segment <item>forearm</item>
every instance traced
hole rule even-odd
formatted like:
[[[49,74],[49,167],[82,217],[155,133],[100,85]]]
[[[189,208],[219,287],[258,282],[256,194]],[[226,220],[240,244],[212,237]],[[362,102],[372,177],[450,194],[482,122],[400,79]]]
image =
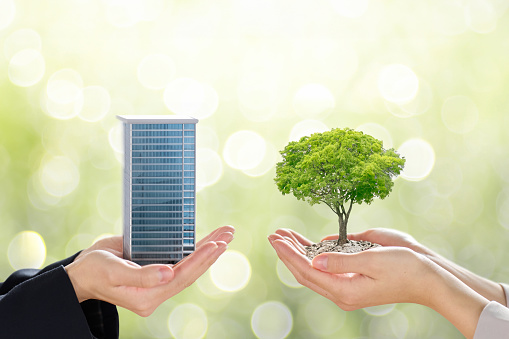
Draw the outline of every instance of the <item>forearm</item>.
[[[485,298],[490,301],[496,301],[505,306],[507,303],[505,293],[501,285],[488,279],[481,277],[434,252],[422,246],[418,246],[412,250],[414,250],[423,254],[435,263],[453,275],[473,290]]]
[[[433,291],[430,297],[428,306],[438,312],[454,325],[466,338],[473,338],[481,314],[483,310],[489,302],[489,300],[475,291],[449,272],[439,266],[429,284],[430,291]]]
[[[45,338],[50,337],[73,338],[91,338],[91,334],[85,317],[75,295],[71,284],[62,266],[51,270],[27,280],[15,286],[0,299],[0,312],[2,316],[0,320],[0,328],[2,328],[2,337],[15,338]],[[30,326],[26,326],[26,321],[30,319]]]

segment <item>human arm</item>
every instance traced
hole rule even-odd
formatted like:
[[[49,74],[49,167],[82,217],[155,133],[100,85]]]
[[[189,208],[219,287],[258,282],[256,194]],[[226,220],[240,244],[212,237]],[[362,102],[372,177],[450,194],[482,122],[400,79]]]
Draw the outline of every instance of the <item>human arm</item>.
[[[0,284],[0,321],[1,337],[13,338],[118,338],[118,316],[115,306],[104,302],[92,300],[79,304],[73,288],[63,266],[72,262],[77,255],[50,265],[41,270],[33,269],[24,269],[14,272],[4,283]]]
[[[197,250],[172,267],[172,265],[154,265],[140,266],[132,262],[122,259],[122,247],[121,237],[109,238],[110,243],[106,246],[102,244],[85,251],[73,262],[65,267],[66,269],[79,301],[94,299],[103,300],[130,310],[142,316],[148,316],[163,302],[189,286],[210,267],[225,250],[228,244],[233,238],[234,228],[230,226],[222,226],[197,243]]]
[[[403,247],[382,247],[354,254],[324,253],[318,256],[311,262],[305,255],[304,247],[312,243],[294,231],[286,230],[279,230],[274,234],[269,236],[269,240],[280,258],[301,284],[329,299],[344,310],[353,310],[370,306],[394,303],[415,303],[429,307],[441,314],[462,332],[468,338],[473,338],[479,316],[489,301],[466,285],[453,275],[423,255]],[[327,259],[325,266],[323,259]]]
[[[381,228],[376,228],[357,233],[349,234],[348,238],[352,240],[364,240],[379,244],[383,246],[390,246],[405,247],[410,249],[425,256],[435,263],[449,272],[475,291],[491,301],[496,301],[505,306],[508,302],[504,288],[499,284],[476,274],[447,259],[416,241],[413,237],[405,233],[396,230]],[[331,235],[322,240],[328,240],[337,239],[337,235]]]
[[[2,338],[118,338],[118,315],[114,303],[145,316],[149,315],[163,301],[176,294],[196,280],[226,248],[226,244],[233,239],[234,227],[226,226],[215,230],[197,244],[197,250],[173,267],[166,265],[155,265],[140,267],[121,258],[122,254],[122,237],[111,237],[99,241],[89,248],[65,260],[50,265],[42,270],[27,269],[14,272],[0,287],[0,326]]]

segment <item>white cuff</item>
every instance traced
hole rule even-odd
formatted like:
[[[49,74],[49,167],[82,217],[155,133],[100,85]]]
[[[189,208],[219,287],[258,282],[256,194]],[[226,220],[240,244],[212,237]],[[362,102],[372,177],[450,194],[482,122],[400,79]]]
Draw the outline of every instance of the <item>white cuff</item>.
[[[474,336],[474,339],[488,339],[507,338],[509,331],[509,308],[505,307],[497,302],[491,301],[484,308],[480,316]]]

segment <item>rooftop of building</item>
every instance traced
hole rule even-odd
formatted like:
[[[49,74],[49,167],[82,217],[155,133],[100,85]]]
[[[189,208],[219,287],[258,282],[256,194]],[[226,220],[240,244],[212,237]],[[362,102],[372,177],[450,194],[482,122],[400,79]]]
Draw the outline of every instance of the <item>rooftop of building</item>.
[[[166,124],[180,124],[178,123],[189,124],[198,123],[198,119],[189,116],[177,115],[117,115],[118,119],[126,123],[133,124],[157,124],[161,123]]]

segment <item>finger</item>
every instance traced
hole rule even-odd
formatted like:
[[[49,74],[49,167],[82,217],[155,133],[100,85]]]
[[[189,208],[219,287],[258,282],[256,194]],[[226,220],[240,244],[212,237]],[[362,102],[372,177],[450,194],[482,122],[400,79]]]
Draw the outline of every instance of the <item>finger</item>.
[[[95,243],[94,243],[93,247],[97,249],[110,251],[116,255],[116,253],[122,253],[123,249],[123,237],[121,236],[113,236],[105,238],[99,240]]]
[[[316,269],[322,271],[336,274],[349,273],[359,273],[368,276],[373,276],[372,264],[373,260],[372,252],[366,251],[356,253],[321,253],[312,260],[312,266]]]
[[[300,248],[303,251],[305,251],[305,246],[308,246],[303,244],[302,244],[296,236],[291,230],[287,229],[278,229],[276,232],[276,234],[278,234],[286,238],[292,239],[292,240],[296,247]]]
[[[289,257],[292,264],[303,280],[306,281],[306,286],[315,286],[314,290],[318,292],[318,288],[324,292],[341,287],[342,286],[335,286],[341,281],[349,280],[349,278],[345,276],[340,276],[316,269],[310,266],[309,260],[297,260],[297,257],[290,252],[291,246],[287,243],[280,247],[284,257]],[[306,258],[302,255],[298,254],[302,258]]]
[[[372,234],[371,230],[361,232],[348,234],[348,239],[351,240],[359,241],[362,240],[368,241],[372,241],[375,239],[372,239],[371,234]]]
[[[273,246],[278,256],[281,260],[294,276],[300,284],[307,287],[325,297],[331,299],[332,295],[324,289],[318,286],[312,282],[307,279],[304,272],[309,270],[316,271],[309,264],[309,260],[298,253],[293,249],[286,242],[281,240],[276,240],[278,241],[274,241]],[[300,262],[300,264],[296,263]]]
[[[234,239],[234,235],[230,232],[225,232],[216,236],[214,241],[219,242],[217,241],[221,241],[224,242],[228,244]]]
[[[278,240],[283,240],[283,237],[281,235],[274,233],[275,234],[270,234],[268,237],[269,242],[272,244],[274,241],[280,239]]]
[[[149,265],[141,267],[137,267],[128,263],[123,260],[119,259],[117,264],[110,270],[112,278],[112,282],[117,286],[125,286],[141,288],[152,288],[170,282],[174,277],[174,272],[172,268],[166,265]]]
[[[306,249],[299,243],[293,238],[291,237],[285,236],[282,238],[288,242],[288,243],[292,244],[294,248],[302,254],[306,254]]]
[[[226,226],[221,228],[214,231],[205,238],[200,241],[197,245],[195,251],[199,249],[206,241],[204,241],[212,235],[214,243],[219,241],[228,244],[234,239],[233,233],[231,231],[231,226]],[[181,260],[172,266],[175,267],[178,265],[180,265],[184,262],[190,257],[188,255]],[[217,233],[214,236],[213,233]],[[213,240],[208,240],[211,241]]]
[[[333,235],[329,235],[321,239],[321,241],[333,240],[337,240],[339,236],[337,235],[339,234],[331,234]]]
[[[294,231],[290,229],[279,229],[275,232],[282,235],[287,235],[292,237],[295,241],[304,246],[309,246],[315,243],[311,241],[297,232]]]
[[[294,238],[298,240],[299,242],[300,243],[305,246],[309,246],[313,244],[314,244],[314,242],[308,239],[299,233],[295,231],[291,230],[290,231],[294,237]]]
[[[235,229],[233,226],[227,225],[228,226],[223,226],[216,229],[202,239],[197,243],[197,247],[201,246],[209,241],[214,241],[214,237],[215,237],[220,234],[227,232],[229,232],[233,234],[235,233]]]
[[[227,248],[227,244],[224,242],[209,242],[204,244],[197,250],[187,257],[187,260],[181,264],[175,267],[175,277],[172,283],[172,296],[189,286],[208,269]]]
[[[301,254],[305,254],[306,252],[303,248],[301,244],[300,244],[290,236],[283,236],[280,234],[275,233],[277,234],[272,234],[268,236],[269,243],[270,242],[273,246],[273,242],[276,240],[281,240],[291,245],[295,250]]]

